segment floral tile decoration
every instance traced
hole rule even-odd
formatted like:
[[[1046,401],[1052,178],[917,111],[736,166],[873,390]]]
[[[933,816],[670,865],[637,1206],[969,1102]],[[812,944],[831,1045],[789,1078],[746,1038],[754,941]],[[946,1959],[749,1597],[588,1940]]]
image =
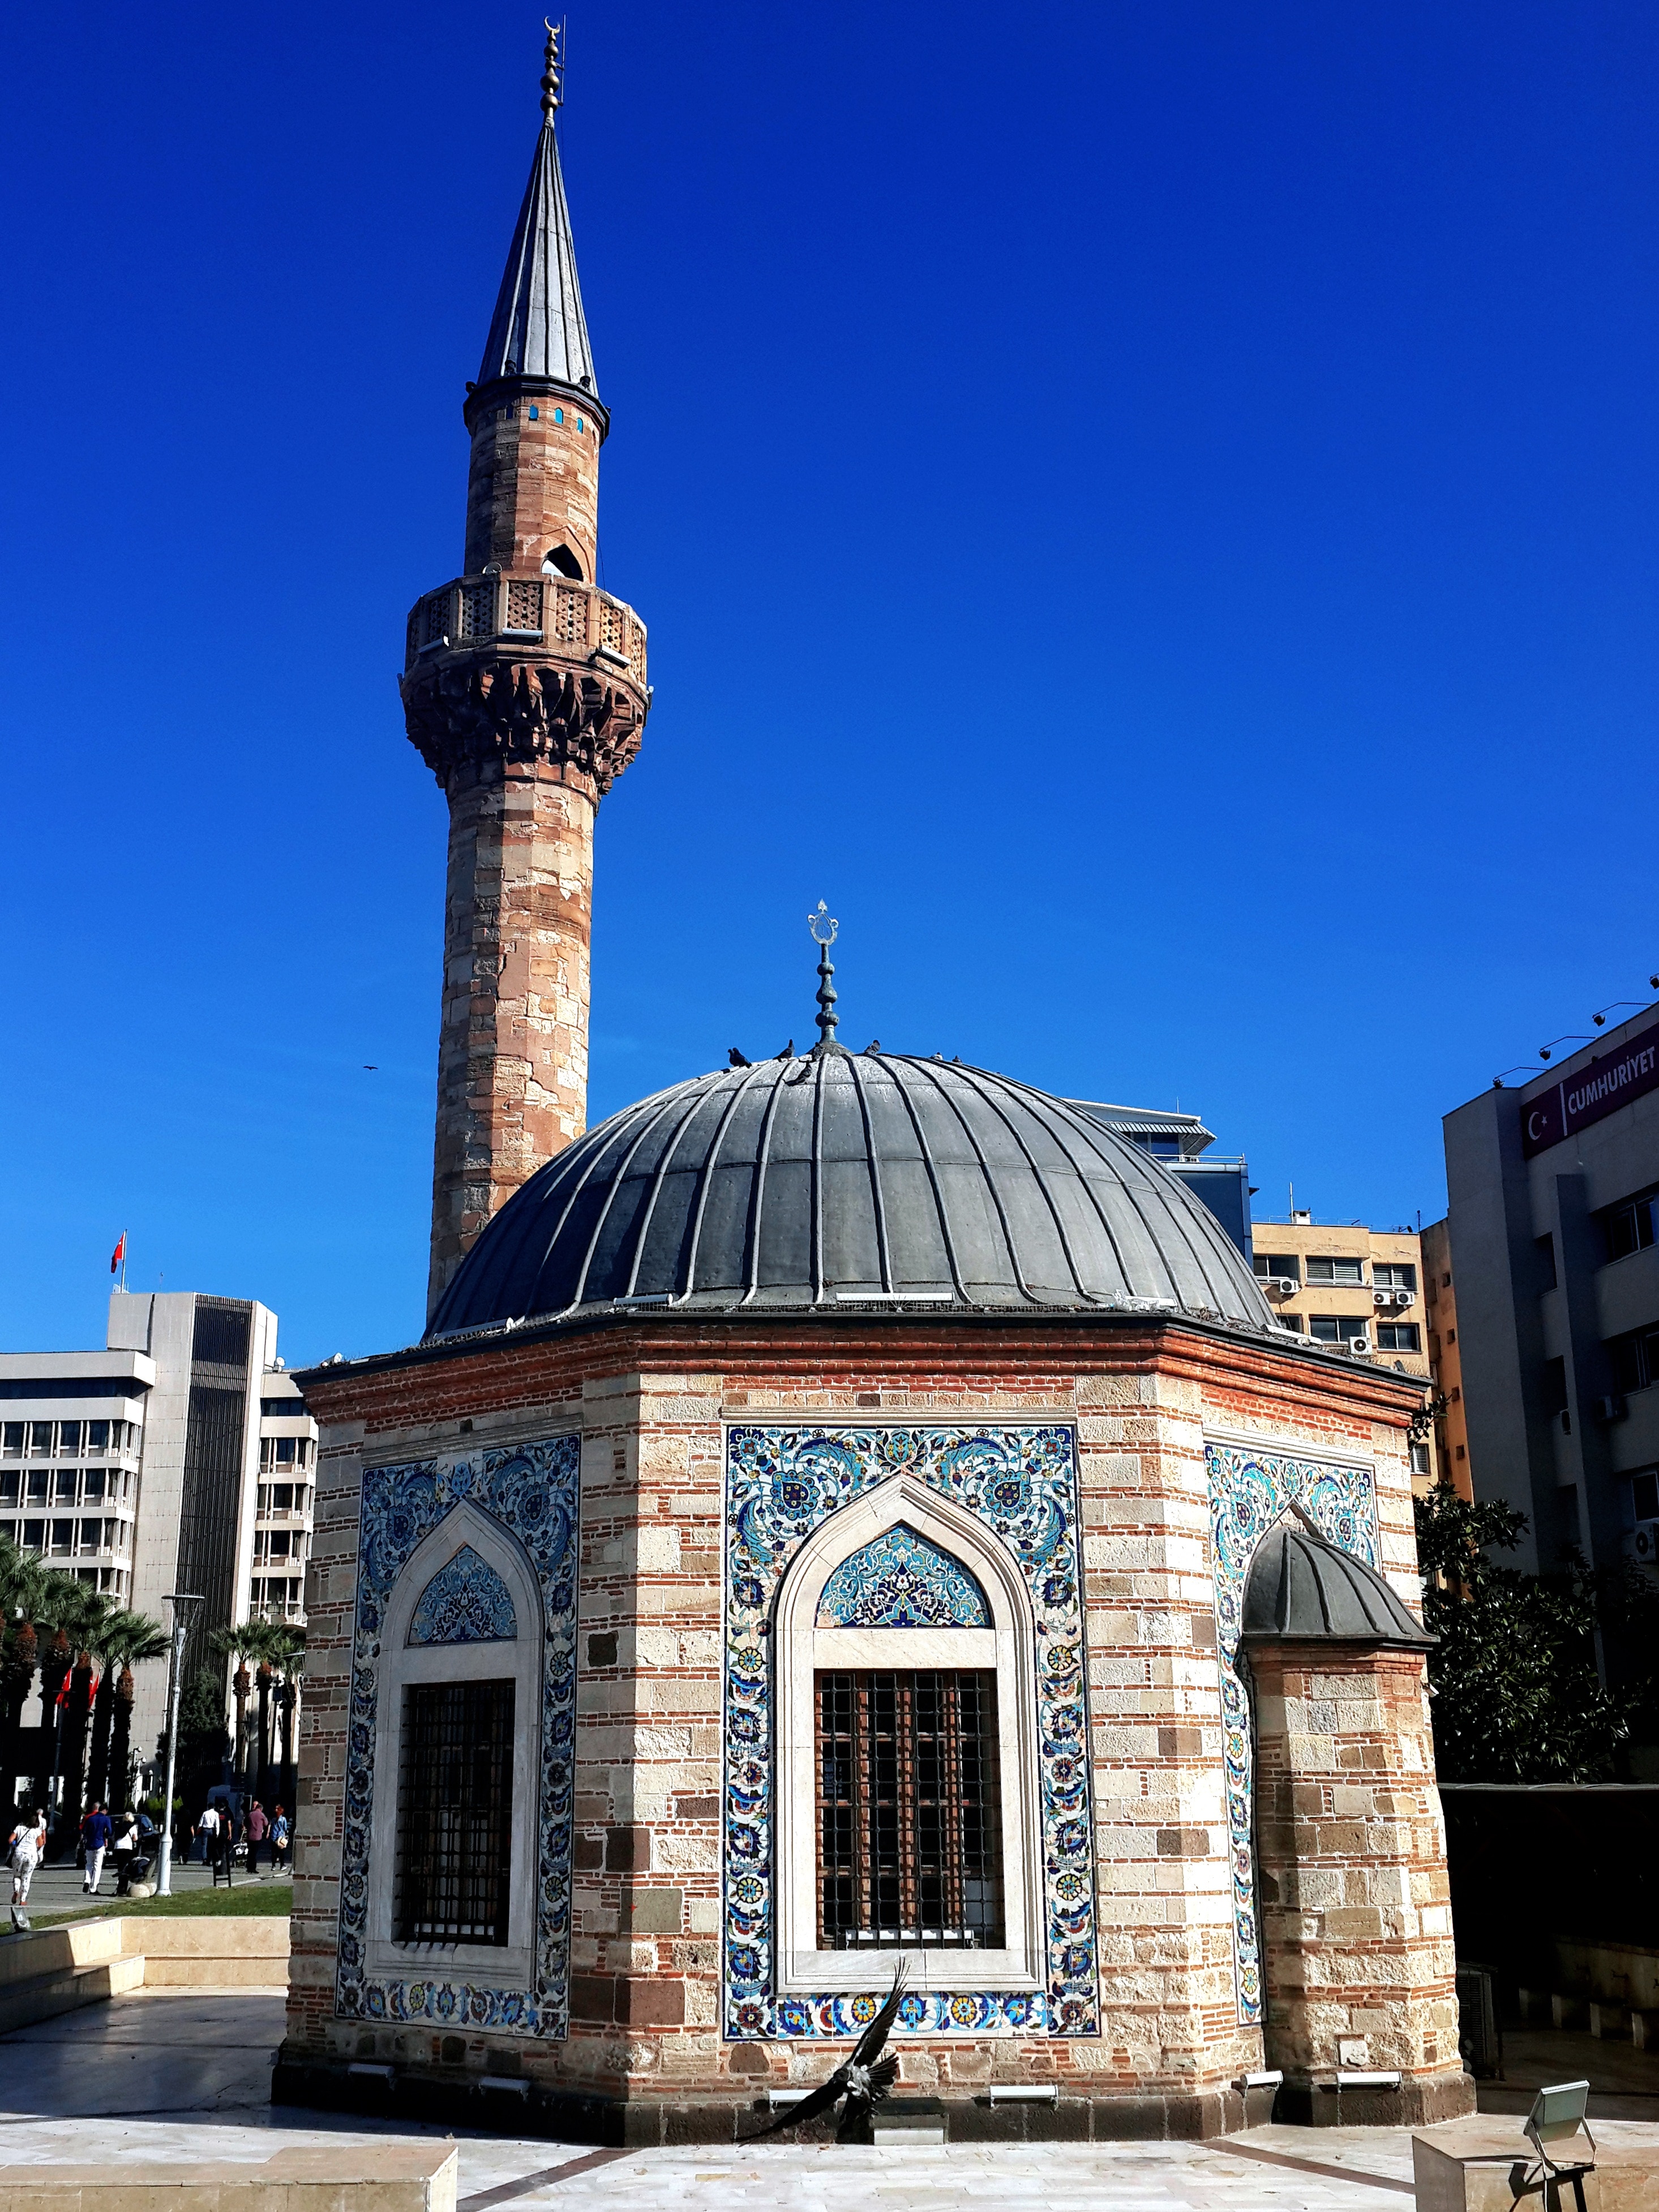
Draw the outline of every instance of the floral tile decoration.
[[[963,1565],[901,1522],[836,1566],[825,1584],[817,1613],[817,1626],[878,1627],[992,1626],[988,1602],[975,1577]]]
[[[518,1627],[511,1595],[501,1577],[471,1546],[465,1545],[430,1580],[417,1601],[408,1632],[408,1644],[419,1646],[517,1639]]]
[[[424,2021],[546,2038],[562,2038],[568,2030],[574,1705],[579,1439],[568,1435],[456,1460],[427,1461],[366,1471],[363,1480],[344,1802],[336,2010],[340,2017],[393,2021]],[[528,1553],[541,1590],[545,1622],[533,1974],[530,1989],[501,1990],[434,1973],[429,1979],[383,1980],[369,1978],[365,1967],[371,1811],[384,1620],[388,1600],[406,1561],[433,1529],[463,1501],[502,1525]],[[472,1640],[512,1635],[510,1595],[481,1557],[471,1553],[485,1577],[449,1573],[468,1555],[464,1547],[424,1590],[415,1616],[453,1632],[411,1641]]]
[[[769,1611],[787,1567],[806,1539],[836,1511],[891,1476],[908,1474],[977,1516],[1015,1559],[1030,1593],[1036,1626],[1036,1680],[1048,1977],[1041,1991],[913,1990],[901,2005],[900,2029],[912,2034],[1097,2036],[1099,2031],[1092,1823],[1089,1784],[1075,1433],[1069,1426],[886,1429],[733,1426],[726,1447],[723,1895],[723,2033],[727,2040],[856,2037],[879,2006],[879,1995],[776,1995],[774,1961],[774,1664]],[[892,1575],[897,1548],[877,1563],[872,1545],[857,1556],[872,1571],[861,1591],[855,1574],[836,1600],[852,1607],[984,1602],[971,1577],[948,1597],[913,1557],[902,1591]]]
[[[1263,2013],[1253,1843],[1253,1759],[1249,1697],[1237,1664],[1244,1592],[1251,1562],[1262,1539],[1292,1504],[1299,1509],[1330,1543],[1376,1567],[1379,1559],[1376,1496],[1368,1468],[1298,1459],[1210,1441],[1206,1448],[1222,1696],[1227,1804],[1232,1873],[1235,1967],[1238,2019],[1243,2025],[1260,2024]]]

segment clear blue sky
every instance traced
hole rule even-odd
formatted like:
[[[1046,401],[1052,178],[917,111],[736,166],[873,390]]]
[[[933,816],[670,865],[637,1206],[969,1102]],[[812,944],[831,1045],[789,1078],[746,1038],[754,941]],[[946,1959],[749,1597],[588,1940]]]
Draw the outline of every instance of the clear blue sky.
[[[811,1033],[811,904],[830,902],[847,1041],[951,1054],[1066,1093],[1199,1109],[1279,1211],[1287,1178],[1321,1215],[1393,1224],[1441,1210],[1440,1114],[1659,968],[1653,913],[1659,254],[1659,13],[1637,5],[1355,4],[720,6],[573,0],[563,151],[589,320],[613,431],[603,460],[604,580],[648,621],[656,702],[642,756],[602,809],[598,844],[592,1118],[684,1075]],[[394,681],[408,604],[459,566],[466,455],[459,403],[477,362],[535,137],[541,9],[301,3],[276,15],[201,7],[25,10],[9,33],[3,539],[6,1079],[0,1087],[0,1348],[99,1343],[115,1234],[130,1232],[130,1285],[255,1295],[278,1309],[291,1358],[405,1343],[422,1322],[445,825],[442,797],[403,735]]]

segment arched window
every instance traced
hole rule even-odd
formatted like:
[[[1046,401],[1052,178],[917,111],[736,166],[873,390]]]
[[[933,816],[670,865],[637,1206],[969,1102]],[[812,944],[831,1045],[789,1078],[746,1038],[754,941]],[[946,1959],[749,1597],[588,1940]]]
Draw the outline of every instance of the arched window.
[[[543,573],[546,574],[559,574],[573,580],[583,580],[583,569],[579,557],[568,545],[562,543],[550,549],[544,556],[542,563]]]
[[[492,1986],[529,1986],[533,1969],[538,1779],[540,1774],[542,1601],[532,1565],[507,1528],[471,1504],[450,1511],[410,1557],[388,1599],[381,1640],[380,1735],[374,1765],[367,1943],[370,1974],[404,1977],[422,1965],[447,1972],[487,1972]]]
[[[779,1591],[775,1628],[778,1674],[777,1991],[867,1989],[872,1953],[907,1957],[915,1985],[964,1981],[989,1990],[1043,1987],[1040,1787],[1036,1738],[1035,1637],[1029,1601],[1018,1565],[981,1521],[920,1480],[901,1474],[832,1515],[800,1549]]]

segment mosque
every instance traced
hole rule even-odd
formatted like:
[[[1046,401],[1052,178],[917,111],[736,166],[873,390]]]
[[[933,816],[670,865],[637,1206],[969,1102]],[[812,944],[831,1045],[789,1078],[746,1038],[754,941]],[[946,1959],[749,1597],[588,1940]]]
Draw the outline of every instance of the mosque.
[[[451,808],[428,1332],[413,1347],[313,1369],[300,1380],[321,1427],[289,2005],[274,2094],[641,2145],[749,2135],[842,2060],[903,1966],[896,2100],[955,2139],[1212,2135],[1267,2118],[1421,2124],[1473,2109],[1459,2048],[1443,1838],[1426,1711],[1407,1448],[1420,1382],[1278,1328],[1242,1254],[1174,1174],[1077,1104],[960,1061],[842,1044],[823,913],[813,1048],[697,1075],[586,1129],[592,830],[597,805],[638,752],[651,702],[644,623],[595,581],[599,449],[610,427],[588,347],[555,127],[561,70],[550,39],[532,173],[465,420],[471,441],[463,572],[416,603],[401,685],[410,733]]]

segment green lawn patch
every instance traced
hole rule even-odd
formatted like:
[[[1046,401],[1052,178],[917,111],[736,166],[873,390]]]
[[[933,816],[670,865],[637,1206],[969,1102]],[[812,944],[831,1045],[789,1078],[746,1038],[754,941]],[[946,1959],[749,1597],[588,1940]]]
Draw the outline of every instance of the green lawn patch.
[[[292,1910],[293,1889],[290,1881],[250,1881],[235,1883],[232,1887],[200,1887],[164,1897],[112,1900],[90,1911],[31,1915],[31,1925],[36,1929],[94,1918],[134,1916],[155,1917],[238,1916],[288,1916]]]

